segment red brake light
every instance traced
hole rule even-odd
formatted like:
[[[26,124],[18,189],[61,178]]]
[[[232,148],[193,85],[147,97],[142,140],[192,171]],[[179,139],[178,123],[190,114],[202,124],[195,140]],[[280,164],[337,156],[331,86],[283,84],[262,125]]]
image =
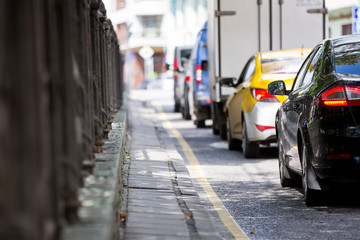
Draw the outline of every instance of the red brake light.
[[[251,91],[252,95],[257,101],[268,102],[279,102],[277,98],[275,96],[268,93],[267,90],[263,89],[256,89],[252,88]]]
[[[346,86],[345,89],[346,89],[346,93],[349,103],[350,106],[360,106],[360,87],[358,86]]]
[[[342,86],[336,86],[328,90],[321,95],[318,101],[319,106],[327,106],[331,107],[342,106],[348,106],[348,103],[346,98],[344,86],[340,85]]]
[[[179,66],[178,65],[178,61],[176,57],[174,60],[174,67],[173,65],[175,71],[176,70],[177,70]]]
[[[350,158],[353,156],[350,154],[339,154],[337,155],[327,155],[326,158],[329,159],[341,159],[346,158]]]
[[[185,78],[185,80],[187,83],[191,81],[191,79],[189,75],[188,74]]]
[[[202,72],[201,65],[196,65],[196,81],[197,85],[200,85],[202,82]]]

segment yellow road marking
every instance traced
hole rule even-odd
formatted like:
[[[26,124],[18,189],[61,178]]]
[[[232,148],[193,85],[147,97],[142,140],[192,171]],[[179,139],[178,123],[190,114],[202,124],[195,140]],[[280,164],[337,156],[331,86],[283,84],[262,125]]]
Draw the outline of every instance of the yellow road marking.
[[[249,239],[243,231],[236,223],[224,205],[211,186],[202,170],[201,166],[199,162],[193,152],[191,148],[182,136],[178,130],[174,128],[171,122],[167,119],[166,115],[162,110],[161,106],[158,106],[158,110],[164,123],[164,127],[170,130],[175,137],[178,141],[181,147],[191,166],[199,184],[200,184],[204,191],[208,199],[211,203],[218,214],[220,218],[224,225],[233,236],[236,239],[242,240]]]

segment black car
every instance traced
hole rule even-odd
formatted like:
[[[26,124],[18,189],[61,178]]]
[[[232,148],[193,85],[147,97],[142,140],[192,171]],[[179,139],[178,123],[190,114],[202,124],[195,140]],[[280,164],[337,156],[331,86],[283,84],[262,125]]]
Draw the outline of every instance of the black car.
[[[291,90],[286,89],[284,82],[278,81],[269,84],[268,93],[276,95],[288,95],[288,98],[279,109],[276,116],[276,132],[278,141],[280,180],[282,186],[293,186],[297,179],[301,178],[304,200],[307,205],[318,204],[321,198],[319,192],[333,190],[343,186],[360,183],[360,36],[347,36],[325,40],[316,46],[304,62],[297,75]]]

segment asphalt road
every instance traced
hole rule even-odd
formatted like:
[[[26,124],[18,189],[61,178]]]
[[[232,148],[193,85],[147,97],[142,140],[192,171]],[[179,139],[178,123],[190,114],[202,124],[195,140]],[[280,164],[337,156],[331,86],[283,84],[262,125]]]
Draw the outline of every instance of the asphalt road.
[[[277,147],[261,148],[260,157],[255,159],[245,159],[240,151],[228,151],[227,142],[212,134],[210,119],[207,123],[207,128],[197,129],[191,121],[182,120],[180,113],[173,113],[173,103],[171,91],[168,89],[164,91],[158,90],[154,92],[141,93],[142,97],[153,104],[161,107],[167,118],[180,133],[190,146],[201,166],[210,184],[234,219],[250,239],[360,239],[360,207],[359,188],[326,196],[328,201],[323,206],[307,207],[303,201],[301,191],[295,188],[282,188],[279,182]],[[195,177],[193,181],[203,202],[212,214],[220,233],[224,239],[232,239],[232,236],[223,225],[207,199],[200,186],[196,184]],[[187,163],[186,158],[181,147],[175,138],[173,138],[174,144]]]

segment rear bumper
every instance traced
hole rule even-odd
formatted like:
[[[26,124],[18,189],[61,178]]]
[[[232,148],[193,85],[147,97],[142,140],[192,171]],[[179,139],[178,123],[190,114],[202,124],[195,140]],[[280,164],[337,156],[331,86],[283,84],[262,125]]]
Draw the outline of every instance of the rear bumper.
[[[249,141],[263,143],[276,142],[275,118],[276,113],[278,109],[281,105],[281,103],[275,103],[257,102],[254,108],[251,112],[244,114],[247,129],[247,133]],[[261,131],[255,126],[257,125],[262,126],[273,127],[273,128]]]
[[[195,112],[195,113],[197,120],[204,120],[211,119],[211,109],[210,105],[197,104],[197,106]]]
[[[347,183],[360,183],[360,136],[355,137],[353,133],[349,136],[345,136],[346,134],[338,136],[334,135],[325,135],[318,132],[318,133],[309,134],[313,137],[311,138],[313,147],[312,149],[313,153],[312,165],[315,173],[319,181],[328,185],[332,188],[338,184]]]

